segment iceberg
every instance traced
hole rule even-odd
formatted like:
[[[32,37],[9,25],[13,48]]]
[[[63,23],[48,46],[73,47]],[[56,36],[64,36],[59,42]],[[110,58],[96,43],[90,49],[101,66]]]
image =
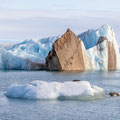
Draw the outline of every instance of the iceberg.
[[[15,56],[19,56],[19,57],[23,58],[27,59],[26,58],[32,61],[33,62],[37,62],[44,63],[45,61],[46,56],[47,58],[48,53],[51,49],[53,44],[60,36],[56,36],[52,37],[46,38],[36,40],[30,39],[32,40],[26,40],[20,43],[15,45],[8,49],[6,49],[15,55]]]
[[[76,44],[71,44],[71,43],[75,43],[75,38],[74,40],[71,36],[71,42],[69,46],[63,46],[65,42],[58,43],[58,46],[62,45],[62,47],[67,48],[64,50],[60,49],[67,55],[59,57],[63,59],[69,55],[73,55],[70,53],[74,53],[74,52],[78,55],[78,57],[71,57],[69,60],[69,64],[73,67],[69,67],[69,69],[63,69],[66,70],[74,70],[78,70],[79,69],[75,69],[80,66],[74,62],[74,66],[76,65],[76,68],[72,66],[71,61],[73,61],[78,58],[80,58],[78,62],[83,61],[84,62],[84,66],[81,70],[86,70],[90,69],[99,70],[113,70],[120,69],[120,57],[119,48],[116,40],[114,31],[112,27],[108,25],[103,25],[102,27],[96,30],[89,30],[85,32],[78,35],[78,39],[79,37],[81,41],[81,46],[82,50],[76,50],[74,46]],[[46,58],[49,54],[52,49],[53,43],[60,38],[64,38],[63,40],[66,40],[66,44],[67,42],[66,38],[64,35],[61,37],[62,36],[57,36],[46,38],[36,40],[30,39],[32,40],[26,40],[22,42],[6,48],[0,48],[0,69],[11,70],[11,69],[20,70],[35,70],[46,69]],[[79,55],[76,53],[81,53],[81,58]],[[82,57],[83,58],[83,60],[81,60]],[[74,60],[71,59],[75,58],[74,59]],[[69,41],[69,36],[68,39]],[[67,63],[66,59],[65,60]]]
[[[18,44],[11,46],[13,47],[9,47],[6,49],[0,49],[0,69],[5,69],[9,70],[13,69],[22,70],[20,69],[25,70],[36,70],[41,68],[41,64],[44,64],[45,63],[45,59],[49,52],[52,48],[52,44],[56,41],[55,40],[59,38],[61,36],[54,36],[56,37],[52,37],[36,40],[26,40]]]
[[[81,100],[91,100],[100,98],[104,98],[105,96],[104,90],[98,86],[90,85],[90,83],[86,81],[74,82],[68,81],[70,82],[52,82],[38,81],[34,81],[26,85],[13,85],[8,88],[5,94],[8,97],[15,98],[32,99],[62,99]]]
[[[88,31],[78,35],[78,37],[82,40],[84,44],[86,49],[87,49],[88,55],[90,58],[92,63],[93,69],[98,70],[107,70],[120,69],[120,57],[119,48],[116,40],[114,31],[112,27],[108,25],[103,25],[100,29],[94,30],[88,30]]]
[[[97,43],[100,36],[101,37],[102,36],[107,38],[108,40],[108,41],[112,42],[112,41],[116,42],[115,35],[114,31],[112,27],[106,24],[107,25],[104,25],[100,28],[96,30],[94,30],[92,29],[82,33],[77,36],[83,41],[83,42],[86,48],[87,49],[91,48],[95,46],[96,46]]]

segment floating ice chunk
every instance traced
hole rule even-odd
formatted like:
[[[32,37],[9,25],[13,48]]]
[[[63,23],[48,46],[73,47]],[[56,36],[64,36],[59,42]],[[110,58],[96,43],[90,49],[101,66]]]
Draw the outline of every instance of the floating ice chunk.
[[[8,88],[6,93],[4,94],[8,97],[17,98],[34,99],[66,99],[83,100],[88,100],[92,99],[101,98],[105,97],[105,93],[104,93],[103,89],[96,86],[90,85],[90,83],[86,81],[74,82],[63,82],[65,83],[59,82],[51,82],[39,81],[35,81],[31,83],[26,85],[13,85]]]

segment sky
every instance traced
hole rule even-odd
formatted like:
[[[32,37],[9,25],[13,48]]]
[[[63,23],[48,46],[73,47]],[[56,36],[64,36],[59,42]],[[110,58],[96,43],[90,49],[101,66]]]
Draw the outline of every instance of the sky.
[[[120,0],[0,0],[0,42],[21,42],[22,40],[29,39],[37,39],[45,37],[54,36],[63,34],[66,30],[68,28],[73,29],[71,30],[77,34],[81,34],[80,33],[88,30],[89,29],[95,29],[99,28],[104,24],[108,24],[114,28],[116,35],[116,37],[119,44],[120,42],[120,11]]]

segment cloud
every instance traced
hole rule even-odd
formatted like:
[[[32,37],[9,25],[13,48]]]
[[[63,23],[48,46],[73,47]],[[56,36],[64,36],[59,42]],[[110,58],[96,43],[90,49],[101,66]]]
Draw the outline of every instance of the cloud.
[[[18,9],[22,10],[29,9],[38,9],[55,10],[70,9],[75,10],[73,9],[86,10],[120,10],[119,3],[120,5],[120,1],[118,0],[99,0],[101,1],[97,0],[90,0],[92,1],[88,0],[0,0],[0,8],[11,9]]]
[[[57,11],[53,10],[16,10],[4,9],[0,9],[0,19],[9,19],[7,20],[12,19],[17,20],[30,18],[41,17],[57,18],[64,18],[69,19],[73,18],[77,19],[75,18],[86,17],[90,17],[105,18],[113,18],[119,16],[120,16],[120,11],[93,11],[74,10],[69,9],[67,10],[55,10]]]
[[[13,10],[1,9],[0,12],[0,40],[6,39],[21,40],[34,38],[38,38],[47,37],[64,33],[65,32],[67,28],[71,28],[76,34],[78,34],[82,32],[92,28],[96,29],[100,27],[104,24],[108,24],[112,26],[115,30],[117,37],[117,38],[119,42],[120,32],[120,23],[119,25],[120,17],[120,12],[118,11],[91,11],[69,10],[43,10]]]

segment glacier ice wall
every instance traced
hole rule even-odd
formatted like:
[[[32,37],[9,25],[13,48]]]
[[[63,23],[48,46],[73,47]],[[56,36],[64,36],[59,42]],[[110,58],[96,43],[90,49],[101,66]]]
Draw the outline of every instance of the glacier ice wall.
[[[45,38],[38,40],[31,40],[33,39],[29,40],[26,40],[21,43],[15,45],[8,49],[9,51],[15,55],[23,58],[27,58],[34,62],[45,62],[45,58],[47,57],[48,53],[52,48],[53,43],[61,36],[56,36],[54,37]]]
[[[12,46],[12,47],[5,49],[0,49],[0,69],[23,69],[28,70],[37,69],[34,64],[35,63],[45,63],[45,59],[49,52],[52,48],[52,44],[56,41],[55,40],[59,38],[61,36],[54,36],[56,37],[52,37],[36,40],[26,40],[18,44]]]
[[[39,81],[35,81],[31,83],[26,85],[13,85],[8,88],[5,94],[8,97],[16,98],[33,99],[66,99],[83,100],[89,100],[98,98],[102,98],[105,97],[105,94],[103,89],[99,87],[92,85],[90,85],[90,83],[86,81],[74,82],[63,82],[65,83],[57,82],[51,82]]]

